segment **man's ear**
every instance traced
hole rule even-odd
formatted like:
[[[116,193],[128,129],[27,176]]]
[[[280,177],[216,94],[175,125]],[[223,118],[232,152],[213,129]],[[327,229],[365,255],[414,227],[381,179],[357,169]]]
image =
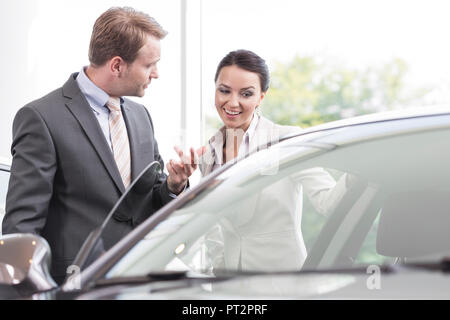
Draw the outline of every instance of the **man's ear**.
[[[119,77],[124,71],[125,65],[125,63],[123,59],[119,56],[114,56],[109,62],[109,69],[111,73]]]

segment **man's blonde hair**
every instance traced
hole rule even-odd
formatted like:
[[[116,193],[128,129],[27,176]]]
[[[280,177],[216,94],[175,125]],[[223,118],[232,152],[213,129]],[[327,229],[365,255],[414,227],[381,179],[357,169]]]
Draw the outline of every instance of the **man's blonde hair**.
[[[94,25],[89,48],[89,57],[90,63],[94,66],[102,66],[110,59],[116,56],[120,56],[126,63],[132,63],[136,58],[139,50],[146,44],[148,34],[160,39],[164,38],[168,34],[155,19],[144,13],[135,10],[129,7],[113,7],[102,14],[96,21]]]

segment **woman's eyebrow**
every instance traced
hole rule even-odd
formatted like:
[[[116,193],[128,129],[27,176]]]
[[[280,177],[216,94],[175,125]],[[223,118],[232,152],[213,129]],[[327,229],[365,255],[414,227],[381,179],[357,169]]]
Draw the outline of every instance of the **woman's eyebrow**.
[[[241,88],[240,91],[244,91],[250,89],[255,89],[255,87],[253,86],[248,86],[250,87]],[[219,85],[219,86],[224,87],[230,89],[231,87],[222,83],[220,84]]]

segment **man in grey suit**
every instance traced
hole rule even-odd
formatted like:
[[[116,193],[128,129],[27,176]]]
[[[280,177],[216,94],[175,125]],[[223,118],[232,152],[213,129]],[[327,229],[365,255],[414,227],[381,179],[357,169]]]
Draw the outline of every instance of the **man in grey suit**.
[[[157,160],[164,167],[154,135],[152,119],[144,106],[123,98],[123,96],[137,96],[142,97],[151,80],[158,77],[157,63],[160,58],[160,40],[167,34],[156,21],[148,15],[129,8],[111,8],[99,17],[94,26],[89,49],[90,65],[71,75],[63,86],[43,97],[28,104],[18,111],[13,124],[12,162],[10,183],[6,203],[6,213],[3,223],[3,233],[34,233],[42,235],[49,243],[52,250],[52,274],[59,284],[66,275],[66,271],[91,230],[99,226],[130,183],[150,162]],[[196,168],[193,160],[195,156],[192,148],[190,156],[184,156],[181,151],[177,151],[184,161],[170,161],[167,166],[169,176],[161,175],[151,191],[151,207],[150,214],[169,202],[186,188],[188,178]],[[147,217],[131,216],[127,219],[114,218],[105,235],[105,247],[109,247]]]

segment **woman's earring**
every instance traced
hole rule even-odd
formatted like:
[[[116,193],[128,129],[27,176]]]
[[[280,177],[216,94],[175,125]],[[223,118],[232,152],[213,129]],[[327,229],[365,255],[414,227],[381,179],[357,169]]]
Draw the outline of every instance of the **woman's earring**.
[[[258,105],[255,109],[256,114],[259,116],[263,115],[261,114],[261,110],[259,106]]]

